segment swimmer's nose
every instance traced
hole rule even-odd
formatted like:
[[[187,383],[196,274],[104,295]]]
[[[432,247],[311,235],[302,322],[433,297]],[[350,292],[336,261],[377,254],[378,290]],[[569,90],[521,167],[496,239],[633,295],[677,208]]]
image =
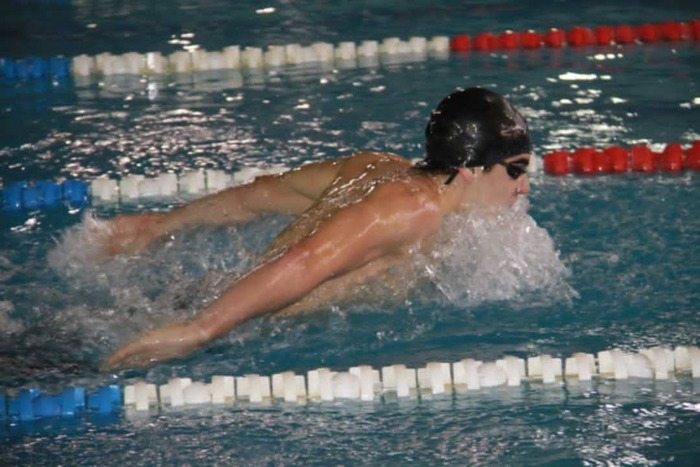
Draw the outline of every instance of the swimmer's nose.
[[[529,192],[529,180],[527,174],[524,174],[519,181],[520,184],[518,188],[518,193],[522,195],[527,195]]]

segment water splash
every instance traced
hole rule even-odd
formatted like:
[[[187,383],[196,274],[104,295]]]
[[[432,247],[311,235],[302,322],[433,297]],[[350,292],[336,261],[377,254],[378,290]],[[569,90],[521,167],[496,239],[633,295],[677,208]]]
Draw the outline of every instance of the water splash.
[[[52,268],[69,276],[74,276],[87,266],[96,264],[104,260],[104,244],[111,232],[110,223],[95,217],[92,212],[88,211],[84,214],[82,222],[68,229],[62,234],[61,238],[56,240],[58,246],[48,253],[48,261]]]
[[[261,251],[285,222],[282,216],[264,219],[242,226],[196,229],[180,232],[154,244],[139,254],[105,258],[103,246],[110,231],[109,222],[87,213],[81,222],[67,229],[57,241],[57,246],[47,254],[50,267],[60,275],[68,292],[66,302],[53,311],[52,320],[64,328],[73,328],[95,346],[108,342],[117,343],[148,328],[179,320],[190,318],[214,299],[238,277],[259,261]]]
[[[11,301],[4,300],[0,300],[0,333],[5,334],[16,334],[22,331],[23,327],[20,321],[12,317],[14,310],[14,306]]]
[[[53,322],[73,335],[84,336],[86,352],[101,353],[150,327],[192,317],[258,261],[265,246],[286,222],[284,218],[266,218],[248,225],[216,229],[209,228],[179,233],[166,241],[154,245],[139,255],[103,260],[100,247],[110,229],[106,222],[87,214],[81,223],[67,230],[48,257],[53,270],[61,271],[65,282],[79,301],[65,304],[54,311]],[[376,280],[359,287],[360,299],[323,305],[327,312],[316,315],[314,320],[326,321],[322,334],[330,332],[334,339],[346,334],[349,322],[362,327],[362,322],[381,330],[390,326],[398,339],[409,339],[428,330],[434,318],[423,313],[413,314],[410,301],[416,299],[417,309],[449,306],[461,310],[472,308],[483,302],[505,300],[511,310],[529,306],[534,303],[571,300],[576,294],[566,282],[569,272],[560,259],[550,236],[527,213],[528,203],[520,200],[512,209],[488,213],[477,211],[447,218],[442,232],[432,253],[416,255],[413,272],[397,272],[401,280]],[[260,320],[230,335],[231,345],[284,330],[280,345],[286,346],[300,338],[289,335],[289,328],[305,335],[302,316],[288,320]],[[412,323],[403,333],[401,325],[388,317],[398,310],[408,313],[403,320]]]
[[[446,219],[438,241],[439,246],[431,255],[418,259],[424,274],[450,303],[461,308],[473,306],[486,301],[504,300],[525,302],[533,298],[532,292],[537,291],[541,297],[547,297],[551,300],[569,301],[578,294],[565,282],[570,272],[561,260],[550,236],[528,213],[529,204],[526,199],[521,199],[511,208],[494,211],[471,210],[467,215],[454,215]]]
[[[105,262],[101,247],[110,231],[109,223],[87,213],[81,223],[67,230],[49,254],[49,265],[69,279],[72,287],[79,290],[100,290],[98,295],[111,297],[93,305],[111,309],[110,316],[114,309],[134,315],[137,309],[173,317],[184,317],[219,293],[237,277],[254,265],[266,243],[284,223],[284,219],[266,219],[249,226],[231,227],[216,233],[209,229],[183,233],[137,256],[119,257]],[[551,237],[528,213],[529,202],[522,198],[510,208],[494,211],[473,210],[466,214],[451,216],[445,219],[442,231],[432,252],[417,255],[413,265],[418,272],[417,278],[406,273],[403,281],[391,281],[392,287],[418,288],[423,300],[433,301],[447,300],[449,304],[462,308],[468,308],[487,301],[532,302],[533,292],[552,301],[569,301],[578,295],[566,282],[570,272],[559,257]],[[364,297],[381,295],[377,301],[383,303],[406,299],[406,291],[390,290],[385,281],[360,287],[373,292]],[[421,285],[427,279],[437,292],[430,295]],[[153,309],[170,310],[166,312],[157,312]]]

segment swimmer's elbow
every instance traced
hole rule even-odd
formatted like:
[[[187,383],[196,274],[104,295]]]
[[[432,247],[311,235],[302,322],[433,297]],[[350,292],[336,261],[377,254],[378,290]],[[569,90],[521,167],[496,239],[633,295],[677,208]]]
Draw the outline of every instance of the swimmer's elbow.
[[[315,254],[301,245],[296,245],[289,248],[271,261],[253,270],[228,289],[197,318],[202,329],[210,341],[220,337],[249,319],[277,311],[296,302],[325,279],[322,265],[315,263]]]

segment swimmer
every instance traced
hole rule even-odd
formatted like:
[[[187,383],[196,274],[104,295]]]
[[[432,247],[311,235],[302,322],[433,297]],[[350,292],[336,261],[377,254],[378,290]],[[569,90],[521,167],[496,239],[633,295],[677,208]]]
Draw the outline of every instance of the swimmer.
[[[360,152],[346,158],[309,164],[278,175],[257,177],[252,183],[229,188],[163,214],[119,216],[112,221],[106,248],[109,255],[138,252],[156,240],[187,227],[245,222],[263,213],[293,214],[297,216],[272,242],[262,263],[245,274],[192,319],[151,330],[118,349],[104,362],[107,369],[146,366],[173,358],[182,357],[224,335],[245,321],[266,314],[299,311],[341,297],[369,278],[378,276],[395,266],[408,262],[412,252],[429,250],[445,216],[470,209],[510,205],[530,190],[526,171],[531,155],[531,141],[526,121],[503,96],[482,88],[470,88],[457,91],[444,98],[432,112],[425,131],[426,157],[415,165],[398,155],[372,152]]]

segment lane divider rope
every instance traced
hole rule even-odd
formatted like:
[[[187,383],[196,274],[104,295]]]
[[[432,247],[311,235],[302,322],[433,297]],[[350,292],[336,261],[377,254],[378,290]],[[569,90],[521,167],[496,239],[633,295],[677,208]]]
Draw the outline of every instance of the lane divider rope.
[[[688,22],[668,21],[657,23],[646,23],[636,26],[625,24],[613,26],[602,25],[594,28],[582,26],[574,26],[567,30],[552,27],[543,33],[533,30],[518,32],[507,30],[500,34],[496,34],[489,32],[482,32],[472,37],[466,34],[455,35],[450,39],[451,50],[456,52],[500,50],[552,48],[571,47],[622,45],[635,43],[642,44],[650,44],[660,41],[666,41],[675,42],[679,41],[700,40],[700,20],[694,19]]]
[[[267,404],[279,402],[300,404],[349,400],[372,402],[388,402],[400,399],[430,399],[437,396],[466,395],[498,387],[517,387],[526,382],[548,386],[574,385],[599,380],[627,380],[631,378],[665,381],[683,375],[700,379],[700,348],[696,346],[679,346],[674,349],[659,346],[631,352],[616,349],[601,351],[596,354],[578,352],[564,359],[549,355],[539,355],[524,359],[508,355],[493,362],[469,358],[454,362],[430,362],[420,368],[410,368],[400,363],[376,369],[368,365],[355,366],[343,372],[322,368],[309,371],[304,375],[288,371],[271,375],[215,376],[207,383],[185,378],[172,378],[167,383],[158,385],[142,381],[124,386],[115,384],[101,387],[90,393],[83,387],[69,387],[57,394],[45,394],[36,388],[22,389],[13,397],[0,396],[0,419],[13,423],[31,421],[49,417],[75,417],[84,412],[120,413],[124,410],[126,416],[204,405]]]
[[[544,172],[551,175],[564,175],[572,173],[579,175],[610,174],[626,173],[630,171],[650,173],[656,171],[675,173],[685,170],[700,171],[700,141],[695,141],[685,148],[679,143],[669,143],[660,151],[655,151],[645,144],[634,145],[630,147],[614,146],[598,149],[591,147],[584,147],[571,151],[555,151],[544,154]]]
[[[255,47],[228,46],[219,51],[209,51],[198,48],[176,51],[166,56],[159,52],[138,53],[132,52],[118,55],[102,53],[95,56],[81,55],[72,58],[58,57],[47,60],[37,57],[30,57],[20,60],[0,59],[0,75],[8,79],[27,79],[48,76],[64,77],[69,74],[79,77],[121,75],[137,75],[177,73],[189,73],[213,70],[257,70],[313,63],[334,63],[340,67],[349,67],[353,65],[375,65],[381,57],[390,63],[393,57],[408,56],[415,60],[425,59],[428,55],[449,56],[449,36],[438,36],[428,39],[416,36],[404,41],[395,37],[387,38],[380,42],[373,40],[364,40],[358,44],[347,41],[335,45],[324,42],[317,42],[305,47],[300,44],[269,45],[266,49]]]
[[[418,36],[405,40],[395,37],[386,38],[380,41],[364,40],[358,43],[347,41],[334,44],[319,41],[307,46],[295,43],[283,45],[269,45],[265,48],[254,47],[228,46],[219,51],[208,51],[195,46],[165,56],[160,52],[113,54],[104,52],[92,57],[84,54],[71,58],[60,56],[47,59],[34,56],[20,59],[0,58],[0,76],[10,80],[40,79],[46,76],[63,79],[69,75],[84,77],[96,75],[106,76],[128,74],[136,75],[176,73],[189,73],[209,70],[242,69],[256,70],[309,63],[334,63],[339,66],[377,62],[378,57],[388,58],[409,55],[421,60],[431,54],[446,55],[450,52],[488,51],[571,47],[600,46],[636,44],[651,44],[659,42],[700,41],[700,18],[685,22],[668,20],[658,23],[646,23],[636,26],[626,25],[588,27],[578,26],[567,29],[551,28],[543,33],[533,30],[518,32],[507,30],[499,34],[482,32],[475,35],[459,34],[452,36],[436,36],[430,39]]]
[[[276,174],[286,171],[288,167],[278,164],[266,168],[244,167],[231,174],[220,170],[189,170],[179,174],[168,172],[152,177],[141,175],[129,175],[121,179],[98,178],[91,181],[69,180],[58,182],[47,180],[33,182],[21,181],[12,182],[1,190],[3,211],[37,210],[65,204],[72,208],[113,203],[127,204],[152,199],[192,198],[219,191],[231,186],[249,182],[259,176]],[[651,173],[656,172],[674,173],[700,170],[700,141],[694,141],[685,148],[679,143],[668,143],[659,151],[652,150],[662,147],[658,145],[652,148],[645,144],[635,145],[631,147],[613,146],[601,149],[585,147],[570,151],[553,151],[544,155],[542,163],[535,157],[527,170],[531,173],[539,172],[543,164],[545,175],[573,175],[616,174],[635,172]]]
[[[91,181],[69,180],[58,182],[45,180],[32,183],[25,181],[12,182],[2,190],[2,206],[5,211],[33,210],[66,204],[72,208],[111,203],[132,203],[147,199],[180,198],[187,199],[222,190],[230,186],[248,182],[259,176],[275,174],[288,170],[286,166],[274,165],[267,168],[245,167],[232,174],[219,170],[191,170],[178,174],[168,172],[160,174],[155,177],[146,177],[142,175],[129,175],[119,180],[107,178],[98,178]]]

